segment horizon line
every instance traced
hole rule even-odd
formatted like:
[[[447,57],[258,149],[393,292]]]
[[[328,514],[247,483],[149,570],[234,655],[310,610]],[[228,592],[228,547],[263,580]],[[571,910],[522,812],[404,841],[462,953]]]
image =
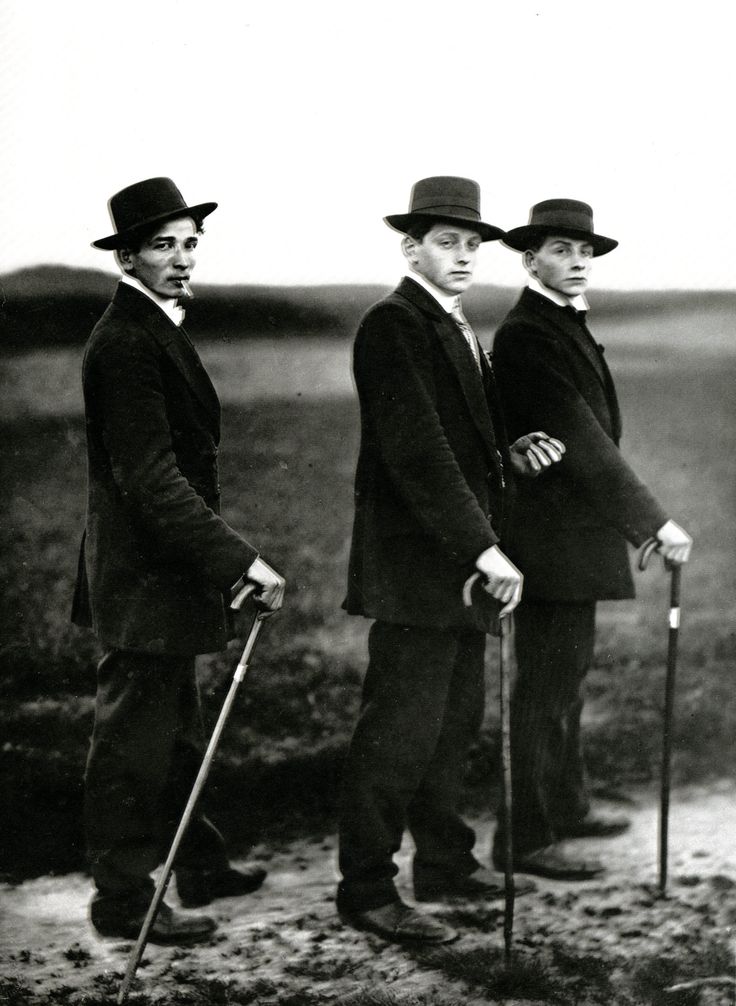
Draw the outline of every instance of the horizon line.
[[[356,288],[378,287],[392,289],[397,282],[376,280],[356,281],[334,280],[306,281],[217,281],[203,280],[200,284],[195,280],[193,286],[202,288],[257,288],[288,289],[333,287]],[[589,295],[594,297],[599,293],[684,293],[736,295],[736,287],[710,286],[673,286],[630,286],[626,287],[600,286],[589,291]],[[46,270],[61,270],[69,272],[99,274],[112,280],[120,280],[120,273],[108,269],[91,266],[84,266],[55,262],[40,262],[32,265],[24,265],[0,272],[0,282],[26,272],[40,272]],[[498,283],[479,281],[471,286],[467,293],[483,288],[491,288],[501,290],[518,290],[526,285],[523,279],[519,284]]]

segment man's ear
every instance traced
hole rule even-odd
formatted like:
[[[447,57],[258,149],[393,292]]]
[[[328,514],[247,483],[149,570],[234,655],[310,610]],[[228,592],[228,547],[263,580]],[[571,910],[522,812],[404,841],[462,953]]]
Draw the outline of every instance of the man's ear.
[[[417,247],[418,243],[415,238],[409,235],[405,235],[402,240],[401,246],[403,254],[410,264],[415,264],[417,260]]]
[[[127,274],[132,275],[134,274],[134,264],[132,260],[132,252],[126,248],[116,249],[115,254],[116,260],[121,270]]]
[[[523,254],[523,264],[527,271],[532,275],[536,275],[537,271],[536,258],[535,253],[531,250],[526,250]]]

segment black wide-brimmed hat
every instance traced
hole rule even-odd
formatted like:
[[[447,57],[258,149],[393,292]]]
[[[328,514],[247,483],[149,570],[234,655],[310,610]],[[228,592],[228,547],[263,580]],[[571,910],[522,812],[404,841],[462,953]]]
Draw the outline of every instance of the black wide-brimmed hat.
[[[181,193],[171,179],[166,177],[155,177],[132,184],[112,196],[108,203],[110,215],[117,233],[92,242],[93,246],[107,251],[124,247],[126,240],[151,225],[184,216],[191,216],[197,220],[201,220],[216,209],[217,202],[209,202],[187,207]]]
[[[503,239],[505,233],[502,229],[483,222],[480,216],[480,189],[478,183],[470,179],[452,176],[432,176],[416,182],[412,188],[409,213],[384,216],[384,220],[391,228],[405,234],[413,224],[423,220],[434,222],[446,221],[476,231],[484,241]]]
[[[508,231],[504,239],[504,244],[518,251],[525,251],[540,238],[555,235],[563,235],[585,240],[591,244],[595,256],[604,255],[617,247],[619,241],[594,233],[592,208],[586,203],[570,199],[549,199],[536,204],[531,209],[528,224]]]

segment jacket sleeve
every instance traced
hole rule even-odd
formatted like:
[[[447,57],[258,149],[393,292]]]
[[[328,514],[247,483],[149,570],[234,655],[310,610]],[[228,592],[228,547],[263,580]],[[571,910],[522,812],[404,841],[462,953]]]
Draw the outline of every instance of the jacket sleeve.
[[[469,487],[445,434],[436,405],[437,393],[432,361],[434,352],[424,325],[407,307],[384,304],[369,314],[362,324],[355,349],[355,377],[362,403],[377,441],[376,448],[394,486],[418,524],[459,563],[473,563],[482,552],[499,540],[476,497]]]
[[[161,349],[144,334],[123,332],[106,341],[89,363],[89,386],[96,398],[94,405],[115,483],[132,521],[145,535],[162,560],[189,564],[199,574],[223,590],[227,589],[247,570],[258,555],[258,550],[239,535],[209,507],[179,468],[173,446],[161,366]]]
[[[574,383],[565,355],[554,339],[542,330],[518,322],[499,331],[494,347],[494,364],[504,406],[508,413],[528,423],[529,430],[542,429],[565,443],[566,451],[556,475],[567,479],[602,521],[615,527],[632,545],[639,546],[667,521],[666,514],[646,486],[635,474]]]

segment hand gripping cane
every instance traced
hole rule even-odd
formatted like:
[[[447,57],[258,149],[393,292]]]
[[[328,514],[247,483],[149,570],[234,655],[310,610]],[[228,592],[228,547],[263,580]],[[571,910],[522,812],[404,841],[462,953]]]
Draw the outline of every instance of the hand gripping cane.
[[[118,1006],[125,1003],[130,987],[146,946],[148,935],[157,915],[171,875],[175,858],[208,775],[220,737],[234,701],[239,686],[245,677],[248,667],[248,663],[263,623],[273,612],[260,609],[255,616],[239,662],[234,673],[232,682],[211,737],[200,768],[165,862],[135,946],[132,952],[117,998]],[[230,604],[233,609],[239,609],[247,597],[257,589],[255,584],[247,583]]]
[[[663,728],[659,834],[659,883],[660,893],[664,895],[667,882],[668,852],[668,824],[671,776],[672,731],[680,613],[681,565],[665,561],[665,567],[671,574],[669,620],[668,647]],[[659,543],[655,537],[646,542],[642,548],[638,565],[640,570],[645,570],[652,552],[656,550]]]
[[[510,692],[511,643],[511,618],[498,616],[494,628],[494,634],[498,634],[500,643],[499,658],[501,742],[502,783],[504,810],[506,825],[504,839],[504,939],[505,961],[507,968],[511,961],[515,897],[515,890],[513,874],[512,818],[513,807],[511,765]],[[483,578],[479,571],[469,577],[463,588],[463,602],[466,607],[472,607],[472,593],[474,585]]]

